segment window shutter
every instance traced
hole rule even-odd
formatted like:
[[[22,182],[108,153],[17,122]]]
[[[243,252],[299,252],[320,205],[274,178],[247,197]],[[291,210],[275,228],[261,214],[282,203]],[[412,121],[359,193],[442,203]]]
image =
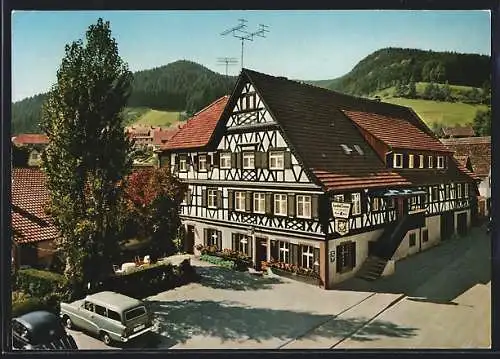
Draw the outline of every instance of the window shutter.
[[[243,165],[242,167],[242,152],[238,152],[237,154],[236,152],[236,168],[241,169],[242,169]]]
[[[262,152],[256,151],[254,153],[254,160],[255,168],[261,168],[261,162]]]
[[[290,169],[292,168],[291,161],[291,152],[287,151],[284,151],[284,168],[286,169]]]
[[[311,198],[311,216],[316,219],[319,217],[318,202],[318,195],[312,195]]]
[[[217,246],[219,250],[220,250],[224,249],[222,247],[222,233],[221,231],[217,231]]]
[[[245,194],[245,208],[246,212],[251,212],[252,210],[252,192],[248,191],[246,191]]]
[[[253,240],[252,236],[247,236],[247,240],[248,246],[247,245],[248,251],[247,255],[252,258],[254,257],[252,256],[253,250],[252,252],[253,244]]]
[[[234,206],[234,191],[232,190],[228,190],[228,210],[231,211],[233,210]]]
[[[266,214],[268,215],[272,215],[273,213],[273,194],[271,193],[266,193],[265,196],[265,202]]]
[[[202,189],[202,207],[207,207],[207,191],[206,189]]]
[[[342,268],[342,265],[341,260],[342,262],[341,254],[339,248],[340,250],[341,245],[340,245],[336,247],[336,272],[339,273],[340,273]]]
[[[198,156],[196,155],[192,157],[193,163],[193,167],[194,171],[197,171],[198,169]]]
[[[187,192],[186,198],[186,202],[189,206],[191,203],[191,189],[188,189]]]
[[[232,249],[235,251],[239,250],[238,249],[237,243],[236,240],[236,234],[234,233],[232,233]]]
[[[178,172],[179,170],[179,155],[176,155],[174,161],[174,172]]]
[[[266,152],[261,152],[261,168],[268,168],[268,153]]]
[[[293,194],[288,194],[288,215],[292,217],[294,217],[296,214],[296,210],[295,212],[296,206],[295,195]]]
[[[272,258],[276,261],[278,261],[279,257],[279,242],[277,241],[271,240],[273,241],[270,241],[271,248],[270,252],[271,258]]]
[[[319,271],[319,266],[315,266],[314,263],[316,262],[320,263],[320,252],[319,248],[314,248],[313,251],[313,268],[315,271]]]
[[[223,202],[222,191],[218,190],[217,193],[217,201],[216,206],[219,208],[223,208]]]
[[[231,168],[237,168],[237,153],[233,153],[235,152],[231,153]]]
[[[215,167],[219,167],[220,163],[220,153],[217,151],[212,154],[212,165]]]
[[[204,230],[204,245],[207,246],[208,242],[208,230],[206,227]]]
[[[290,263],[293,264],[298,265],[298,245],[290,243]]]
[[[207,171],[209,171],[211,167],[213,159],[212,155],[208,155],[208,154],[205,156],[206,160],[206,167]]]
[[[404,153],[403,154],[403,168],[409,168],[409,155]]]
[[[350,245],[351,249],[350,254],[351,252],[351,265],[353,269],[356,265],[356,242],[351,242]]]

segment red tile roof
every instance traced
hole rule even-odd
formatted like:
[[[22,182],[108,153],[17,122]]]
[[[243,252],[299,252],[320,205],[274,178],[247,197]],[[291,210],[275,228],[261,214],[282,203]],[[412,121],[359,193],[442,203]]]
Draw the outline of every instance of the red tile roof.
[[[160,129],[159,131],[155,131],[153,135],[153,144],[159,146],[164,145],[174,136],[179,132],[180,128],[176,127],[174,128]]]
[[[384,143],[391,148],[398,149],[403,149],[420,150],[442,152],[452,152],[445,147],[439,140],[424,132],[405,119],[401,118],[385,116],[380,114],[355,111],[343,111],[346,115],[360,127]]]
[[[12,228],[16,234],[15,239],[17,243],[31,243],[56,239],[58,236],[58,231],[52,223],[50,217],[45,213],[44,209],[49,200],[49,193],[46,186],[46,179],[45,175],[41,170],[34,168],[13,168],[12,175]]]
[[[470,137],[475,136],[475,132],[471,126],[457,126],[455,127],[444,127],[442,128],[442,132],[445,137]]]
[[[485,136],[483,137],[470,137],[464,138],[442,139],[440,141],[451,150],[455,152],[455,156],[467,156],[469,157],[475,174],[480,177],[483,178],[488,176],[491,166],[491,136]]]
[[[206,146],[209,142],[228,101],[229,96],[224,96],[215,101],[197,113],[184,124],[181,128],[161,149],[167,150],[200,148]]]
[[[44,134],[19,134],[19,135],[12,137],[12,142],[16,145],[38,144],[48,144],[48,137]]]

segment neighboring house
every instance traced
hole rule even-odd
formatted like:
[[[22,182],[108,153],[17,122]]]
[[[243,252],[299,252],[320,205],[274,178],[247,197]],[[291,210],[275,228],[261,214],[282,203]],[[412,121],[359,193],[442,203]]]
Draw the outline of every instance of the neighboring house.
[[[451,139],[441,139],[442,143],[456,153],[454,155],[457,159],[467,155],[474,173],[480,180],[478,201],[479,207],[479,214],[485,216],[490,216],[491,188],[491,136],[485,136],[483,137],[474,137]]]
[[[181,127],[179,126],[172,128],[161,128],[153,133],[153,146],[155,150],[160,148],[166,145],[169,140],[178,132]]]
[[[31,167],[40,165],[41,157],[41,153],[45,147],[48,143],[48,137],[43,134],[19,134],[19,135],[12,137],[12,142],[15,146],[22,147],[29,147],[29,153],[27,165]]]
[[[394,261],[428,248],[456,234],[464,234],[471,224],[471,205],[476,194],[473,174],[453,159],[452,152],[441,143],[417,115],[410,108],[348,96],[312,86],[243,69],[231,96],[219,99],[195,115],[185,125],[163,148],[160,161],[189,186],[181,211],[181,218],[187,232],[186,240],[192,252],[195,244],[215,245],[220,248],[230,248],[248,253],[255,263],[273,260],[316,270],[324,287],[328,288],[356,274],[367,279],[373,279],[394,271]]]
[[[13,259],[16,265],[27,265],[41,267],[50,267],[54,259],[55,247],[54,240],[58,239],[58,232],[52,222],[50,217],[45,212],[45,206],[49,200],[49,194],[46,184],[46,178],[43,172],[37,168],[12,168],[12,207],[11,211],[12,215],[12,225],[14,241],[13,252]]]
[[[463,126],[457,125],[459,126],[451,127],[444,127],[440,130],[439,137],[446,138],[456,138],[471,137],[475,136],[475,132],[471,126]]]

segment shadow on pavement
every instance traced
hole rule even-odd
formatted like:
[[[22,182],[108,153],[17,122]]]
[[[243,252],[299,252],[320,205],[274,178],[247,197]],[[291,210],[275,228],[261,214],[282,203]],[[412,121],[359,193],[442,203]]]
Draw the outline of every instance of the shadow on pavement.
[[[437,246],[415,255],[396,262],[395,273],[387,277],[383,277],[371,282],[358,278],[353,278],[339,284],[333,289],[338,290],[367,291],[382,293],[402,293],[410,297],[420,298],[416,300],[442,304],[454,304],[453,300],[477,284],[486,284],[491,281],[491,259],[490,238],[483,227],[475,227],[466,236],[448,240]]]
[[[195,266],[196,271],[200,278],[199,283],[204,286],[216,289],[227,289],[239,291],[252,290],[259,290],[272,289],[274,285],[279,284],[284,282],[280,278],[272,277],[260,277],[254,276],[247,272],[240,272],[225,268],[216,266],[204,267],[206,266]]]
[[[327,321],[327,325],[322,325],[314,331],[314,335],[306,334],[311,339],[322,337],[332,339],[332,345],[339,340],[350,335],[360,328],[352,338],[361,341],[369,341],[384,337],[408,338],[416,335],[417,328],[403,327],[390,322],[382,321],[376,321],[365,327],[361,328],[368,320],[368,318],[343,319],[330,316],[301,312],[234,306],[227,302],[205,301],[196,301],[189,300],[165,302],[157,301],[150,302],[160,323],[158,334],[165,339],[158,339],[157,343],[152,343],[157,348],[168,348],[178,343],[184,343],[194,336],[207,336],[220,338],[222,342],[228,341],[253,340],[258,342],[275,339],[286,340],[302,336],[311,329]]]

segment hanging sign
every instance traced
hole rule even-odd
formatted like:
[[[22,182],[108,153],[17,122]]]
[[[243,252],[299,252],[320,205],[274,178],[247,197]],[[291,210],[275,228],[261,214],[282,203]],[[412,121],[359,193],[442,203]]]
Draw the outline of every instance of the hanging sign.
[[[349,231],[349,227],[348,220],[346,219],[341,219],[337,218],[335,221],[336,232],[341,235],[344,235],[348,233]]]
[[[333,250],[329,252],[330,261],[331,263],[335,262],[335,251]]]
[[[339,202],[332,202],[332,207],[333,217],[338,218],[342,218],[346,219],[349,218],[350,211],[351,207],[351,203]]]

